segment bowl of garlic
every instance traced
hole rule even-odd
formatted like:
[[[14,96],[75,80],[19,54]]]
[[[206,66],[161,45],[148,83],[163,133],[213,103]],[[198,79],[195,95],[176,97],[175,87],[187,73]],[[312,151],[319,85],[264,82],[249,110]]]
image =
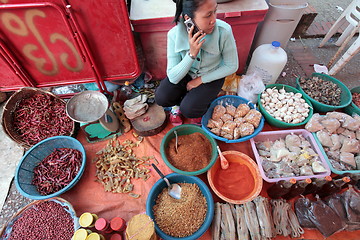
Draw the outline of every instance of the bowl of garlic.
[[[313,114],[313,108],[311,103],[308,99],[304,98],[300,91],[293,87],[287,85],[281,84],[269,84],[261,94],[259,94],[258,99],[259,110],[270,125],[281,128],[287,128],[299,126],[306,124],[310,119]]]

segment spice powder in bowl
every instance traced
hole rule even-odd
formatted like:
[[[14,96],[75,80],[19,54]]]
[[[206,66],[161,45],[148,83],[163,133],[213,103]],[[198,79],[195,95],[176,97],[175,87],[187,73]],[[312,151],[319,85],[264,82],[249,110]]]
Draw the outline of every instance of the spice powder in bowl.
[[[182,189],[181,195],[181,199],[172,198],[168,193],[168,189],[164,188],[157,198],[156,203],[153,207],[155,221],[159,228],[166,234],[175,237],[186,237],[195,233],[203,225],[207,212],[207,202],[198,185],[190,183],[179,183]]]
[[[235,162],[229,162],[229,168],[227,169],[218,168],[216,172],[215,171],[215,176],[217,176],[213,181],[214,185],[222,195],[230,199],[240,200],[244,199],[250,195],[253,191],[255,183],[255,179],[247,165]]]
[[[187,135],[182,135],[178,137],[178,145],[176,150],[176,138],[171,139],[166,150],[169,162],[175,167],[183,171],[192,172],[197,171],[206,167],[209,163],[211,158],[212,148],[210,141],[202,134],[198,132]]]

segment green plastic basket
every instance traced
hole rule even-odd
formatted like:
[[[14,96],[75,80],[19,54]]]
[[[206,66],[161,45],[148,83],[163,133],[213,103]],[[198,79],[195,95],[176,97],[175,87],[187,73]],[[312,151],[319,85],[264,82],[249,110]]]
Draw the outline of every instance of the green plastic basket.
[[[311,77],[317,77],[322,79],[326,81],[330,81],[338,85],[341,89],[340,104],[339,106],[329,105],[321,103],[312,98],[304,92],[300,85],[299,79],[301,78],[299,76],[296,80],[296,87],[304,96],[306,98],[310,100],[316,112],[325,112],[334,111],[338,109],[344,108],[349,105],[352,101],[352,96],[350,90],[340,81],[335,78],[325,74],[316,73],[312,73]]]
[[[259,109],[262,114],[268,123],[273,126],[281,128],[289,128],[294,127],[301,126],[307,123],[311,118],[313,114],[313,108],[311,102],[307,99],[303,97],[305,101],[310,107],[308,115],[303,122],[297,123],[296,124],[292,123],[287,123],[279,120],[274,117],[268,113],[262,104],[260,100],[261,98],[261,94],[259,94],[258,97],[258,103]],[[288,85],[280,84],[270,84],[268,85],[267,85],[264,91],[269,88],[282,89],[283,87],[285,91],[288,92],[300,93],[300,91],[295,88]]]
[[[162,140],[160,147],[160,151],[162,158],[167,166],[172,170],[177,173],[187,175],[199,175],[205,172],[211,168],[214,164],[216,161],[218,156],[217,149],[217,145],[215,139],[213,138],[208,134],[207,134],[205,130],[198,126],[190,124],[184,124],[175,127],[168,131],[167,133]],[[187,135],[198,132],[204,135],[210,142],[212,147],[211,158],[209,164],[204,168],[197,171],[189,172],[181,170],[173,166],[169,161],[166,154],[166,150],[171,139],[175,138],[175,134],[174,131],[177,131],[177,135],[179,136],[183,135]]]
[[[316,134],[317,133],[312,133],[313,136],[315,140],[319,147],[320,151],[321,151],[323,156],[330,168],[331,172],[335,173],[336,174],[341,175],[345,173],[356,174],[360,174],[360,170],[343,170],[345,171],[335,169],[332,165],[321,143]]]
[[[345,113],[349,114],[351,117],[354,113],[359,115],[360,117],[360,108],[358,106],[357,107],[353,101],[348,105],[348,106],[343,109]],[[353,88],[349,91],[352,93],[360,93],[360,86]]]

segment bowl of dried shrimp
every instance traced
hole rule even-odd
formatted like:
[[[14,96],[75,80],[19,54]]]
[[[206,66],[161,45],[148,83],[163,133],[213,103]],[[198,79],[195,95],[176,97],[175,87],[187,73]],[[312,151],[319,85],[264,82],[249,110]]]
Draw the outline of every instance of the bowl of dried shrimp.
[[[202,118],[202,127],[209,135],[218,140],[228,143],[234,143],[246,141],[260,133],[264,125],[264,118],[252,102],[239,96],[231,95],[227,95],[216,98],[211,104],[207,111]]]

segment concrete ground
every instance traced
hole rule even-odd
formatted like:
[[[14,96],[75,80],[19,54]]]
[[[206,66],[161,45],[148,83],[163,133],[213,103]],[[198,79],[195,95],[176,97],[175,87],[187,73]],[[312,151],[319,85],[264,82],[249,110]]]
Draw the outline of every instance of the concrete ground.
[[[294,41],[290,41],[285,49],[288,55],[288,61],[284,69],[286,76],[284,77],[279,77],[277,83],[287,84],[295,87],[296,76],[309,76],[314,71],[313,64],[321,64],[326,65],[339,48],[333,44],[338,37],[333,37],[323,48],[318,48],[319,43],[321,42],[322,38],[315,38],[297,39]],[[350,89],[360,85],[360,56],[358,53],[350,60],[340,72],[333,76],[334,77],[342,82]]]
[[[313,32],[305,34],[302,38],[298,38],[294,41],[289,41],[285,49],[288,55],[288,61],[284,69],[285,76],[279,77],[277,83],[281,83],[295,86],[295,82],[296,76],[309,76],[313,71],[313,64],[324,64],[326,65],[338,49],[333,43],[336,38],[334,38],[322,48],[317,48],[322,38],[314,38]],[[320,25],[324,22],[334,22],[341,13],[337,10],[336,6],[341,6],[344,10],[351,0],[330,0],[326,1],[312,0],[307,1],[315,8],[318,14],[314,22],[311,26]],[[12,182],[9,192],[7,189],[0,189],[0,191],[8,191],[7,197],[4,205],[0,213],[0,229],[12,216],[20,209],[31,201],[20,195]],[[360,86],[360,56],[358,53],[339,73],[334,76],[345,84],[350,89],[356,86]],[[325,29],[316,28],[317,33],[316,36],[323,36]],[[7,152],[0,152],[0,156],[7,156]]]

